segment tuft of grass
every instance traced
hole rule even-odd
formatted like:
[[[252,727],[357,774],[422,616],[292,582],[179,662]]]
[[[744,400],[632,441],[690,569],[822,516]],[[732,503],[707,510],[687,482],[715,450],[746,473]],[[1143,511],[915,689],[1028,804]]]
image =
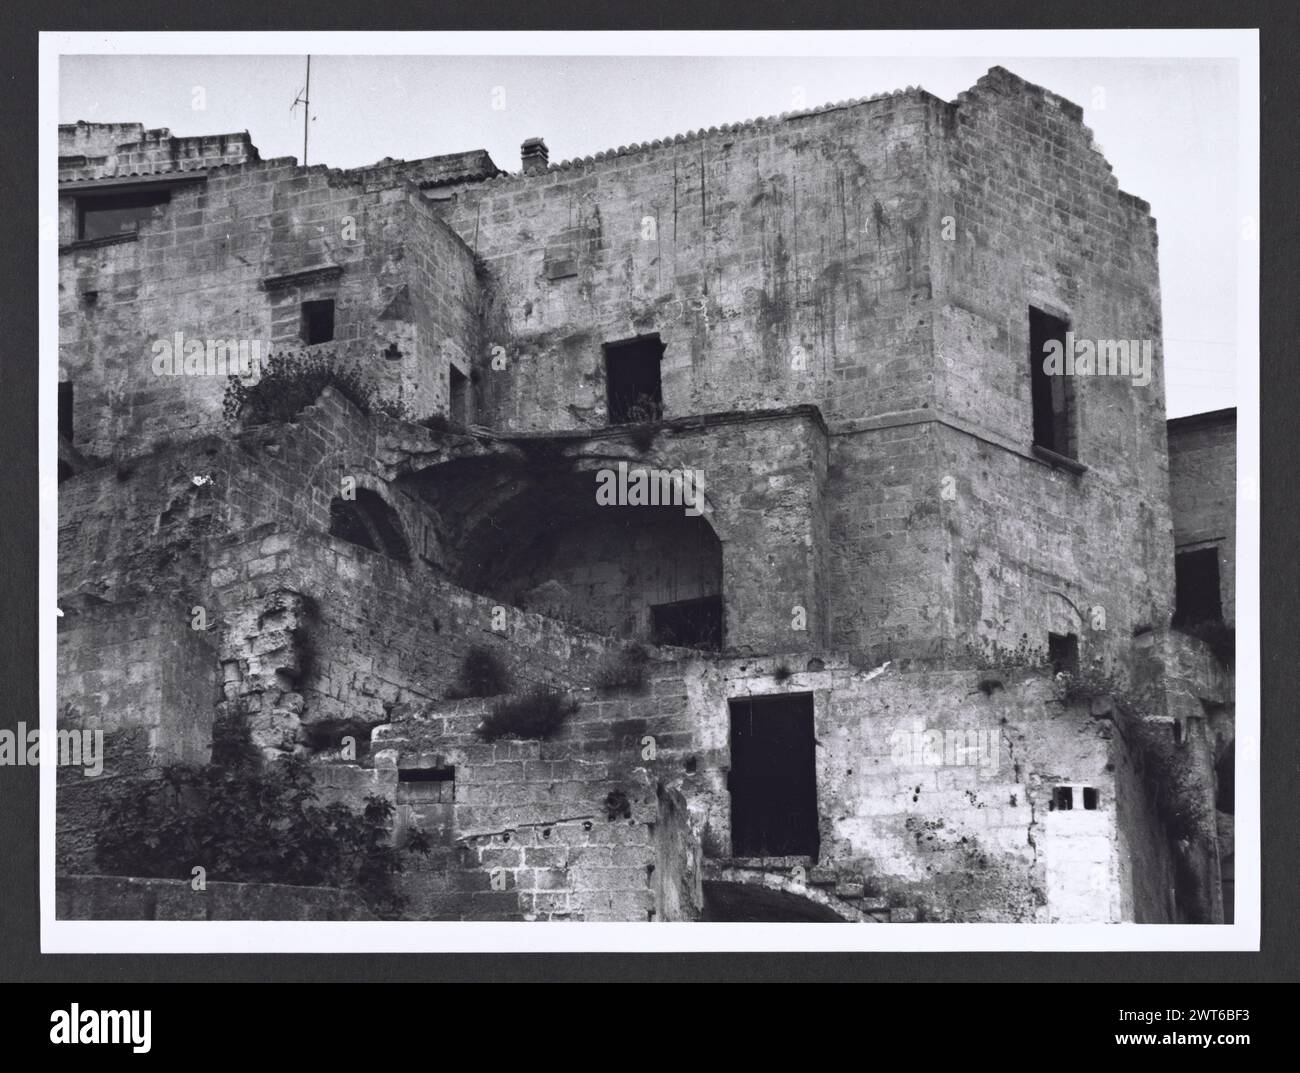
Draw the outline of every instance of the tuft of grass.
[[[560,691],[548,686],[539,686],[522,695],[505,698],[497,703],[477,731],[481,739],[490,742],[505,738],[536,740],[545,739],[559,729],[566,717],[577,709],[577,704]]]
[[[510,688],[509,675],[498,656],[490,649],[480,645],[473,645],[467,651],[462,661],[457,682],[446,691],[446,699],[455,699],[498,696],[508,692]]]
[[[595,672],[594,685],[603,692],[621,688],[643,689],[646,685],[649,659],[649,653],[643,645],[638,644],[625,647],[616,652],[607,654]]]

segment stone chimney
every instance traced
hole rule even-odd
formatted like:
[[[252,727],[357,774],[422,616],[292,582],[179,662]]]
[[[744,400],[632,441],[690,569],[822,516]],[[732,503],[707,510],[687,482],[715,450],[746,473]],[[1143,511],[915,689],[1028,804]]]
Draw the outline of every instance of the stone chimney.
[[[549,155],[547,147],[543,139],[538,137],[534,137],[524,141],[521,148],[522,166],[524,175],[533,175],[542,173],[547,170]]]

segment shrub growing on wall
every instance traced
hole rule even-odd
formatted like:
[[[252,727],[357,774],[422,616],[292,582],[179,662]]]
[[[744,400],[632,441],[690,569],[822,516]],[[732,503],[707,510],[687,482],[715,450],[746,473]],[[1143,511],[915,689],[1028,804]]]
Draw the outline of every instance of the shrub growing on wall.
[[[594,684],[603,691],[625,688],[636,690],[643,689],[647,681],[649,658],[649,653],[644,645],[633,644],[606,655],[597,668],[594,677]]]
[[[568,715],[577,709],[577,704],[552,687],[539,686],[520,696],[505,698],[497,703],[479,728],[478,733],[484,741],[494,741],[503,738],[534,740],[547,738],[558,729]]]
[[[409,415],[404,404],[379,399],[375,384],[353,363],[337,359],[331,351],[314,349],[306,351],[290,351],[272,355],[260,370],[260,376],[255,383],[246,383],[237,376],[229,376],[223,402],[224,413],[227,421],[248,426],[267,423],[284,423],[292,420],[307,407],[313,404],[327,386],[333,387],[365,414],[382,413],[394,418],[407,419]]]
[[[482,645],[473,645],[467,651],[462,661],[457,682],[445,692],[447,699],[500,696],[510,689],[509,675],[496,653]]]
[[[394,885],[409,853],[429,854],[428,834],[412,828],[401,846],[392,845],[388,829],[395,806],[383,796],[369,795],[360,811],[341,803],[319,805],[311,764],[297,757],[262,765],[249,741],[246,721],[236,716],[214,729],[213,761],[206,765],[174,764],[163,769],[159,777],[135,781],[114,792],[96,837],[96,861],[106,874],[189,879],[195,866],[204,867],[208,880],[338,887],[355,890],[378,916],[397,916],[406,902]]]

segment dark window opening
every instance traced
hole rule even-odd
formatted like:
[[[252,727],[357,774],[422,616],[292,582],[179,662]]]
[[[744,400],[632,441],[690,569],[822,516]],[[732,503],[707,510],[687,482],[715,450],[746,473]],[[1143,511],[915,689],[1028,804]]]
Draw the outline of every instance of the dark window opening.
[[[305,345],[314,345],[329,342],[334,339],[335,319],[334,301],[330,299],[302,302],[300,337]]]
[[[449,419],[454,422],[466,427],[470,423],[469,402],[469,379],[454,366],[449,366]]]
[[[638,423],[659,420],[663,414],[661,375],[661,361],[665,347],[657,334],[604,345],[606,369],[608,420],[610,424]]]
[[[1078,665],[1078,637],[1074,633],[1062,635],[1049,632],[1048,643],[1048,656],[1054,673],[1073,673],[1077,671]]]
[[[1193,551],[1178,552],[1175,559],[1176,601],[1173,622],[1174,627],[1184,627],[1210,622],[1223,622],[1220,588],[1220,569],[1218,547],[1212,547]]]
[[[382,553],[398,561],[408,562],[410,558],[409,549],[395,512],[378,494],[368,489],[357,489],[355,501],[336,497],[330,504],[331,525],[330,530],[331,535],[372,551]]]
[[[1053,794],[1052,807],[1053,810],[1073,810],[1074,805],[1073,800],[1073,788],[1069,786],[1059,786],[1054,788]]]
[[[450,812],[455,802],[455,769],[452,765],[414,768],[399,768],[395,797],[396,808],[392,821],[392,838],[395,845],[403,845],[408,832],[416,828],[436,837],[438,832],[450,819]]]
[[[651,606],[652,642],[658,644],[713,650],[722,649],[722,596],[716,595],[707,597]]]
[[[1033,443],[1064,457],[1074,457],[1070,433],[1070,410],[1071,394],[1070,379],[1062,372],[1051,375],[1044,368],[1047,344],[1052,341],[1059,342],[1063,358],[1069,322],[1030,306],[1030,346],[1031,392],[1033,419]]]
[[[1092,787],[1084,787],[1082,792],[1083,800],[1083,806],[1085,810],[1096,810],[1098,807],[1098,791]]]
[[[815,859],[819,850],[815,758],[813,694],[786,695],[735,699],[730,702],[730,777],[732,853],[737,857],[809,856]]]
[[[424,801],[454,802],[455,766],[412,768],[399,769],[396,799],[399,804],[407,802]]]
[[[61,381],[58,386],[58,403],[57,418],[58,434],[72,443],[74,430],[73,423],[74,408],[73,385],[70,381]]]
[[[455,780],[455,769],[453,765],[448,767],[420,768],[409,768],[399,769],[398,776],[398,782],[441,782]]]
[[[79,198],[77,202],[78,223],[77,238],[83,240],[103,239],[137,232],[141,224],[151,219],[155,207],[169,203],[170,193],[164,190]]]

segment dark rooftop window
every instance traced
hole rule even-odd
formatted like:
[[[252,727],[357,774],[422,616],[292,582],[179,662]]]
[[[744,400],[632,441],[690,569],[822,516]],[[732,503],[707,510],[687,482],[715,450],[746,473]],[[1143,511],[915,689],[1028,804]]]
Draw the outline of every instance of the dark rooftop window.
[[[101,239],[136,233],[142,223],[152,218],[155,207],[169,203],[170,193],[166,190],[156,190],[82,197],[77,199],[78,221],[77,238],[83,240]]]

